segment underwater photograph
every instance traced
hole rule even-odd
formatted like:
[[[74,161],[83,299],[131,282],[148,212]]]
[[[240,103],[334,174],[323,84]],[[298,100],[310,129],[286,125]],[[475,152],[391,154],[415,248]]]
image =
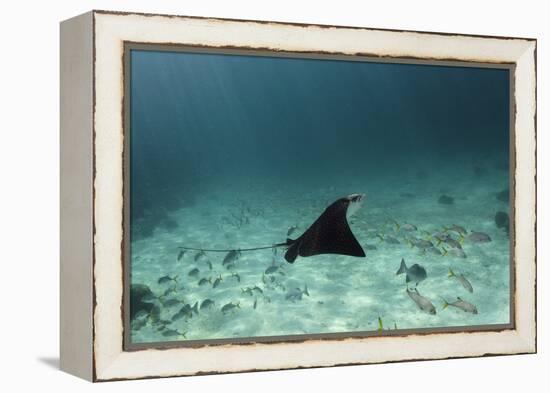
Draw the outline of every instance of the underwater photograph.
[[[131,344],[186,343],[204,340],[249,340],[316,335],[430,331],[441,329],[471,330],[510,325],[512,308],[510,199],[511,69],[496,65],[426,64],[355,58],[306,58],[295,55],[228,53],[141,47],[128,50],[126,118],[128,189],[126,233],[129,249],[126,260],[128,325],[125,330]]]

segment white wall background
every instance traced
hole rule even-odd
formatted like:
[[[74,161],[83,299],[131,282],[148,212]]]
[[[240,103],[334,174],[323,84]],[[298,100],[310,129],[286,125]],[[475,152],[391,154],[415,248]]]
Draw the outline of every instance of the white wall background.
[[[1,50],[0,67],[0,363],[0,390],[5,392],[26,390],[69,391],[149,391],[153,389],[174,392],[241,392],[340,391],[387,392],[391,391],[463,393],[477,391],[508,392],[521,390],[548,391],[549,342],[545,333],[548,325],[548,297],[545,262],[548,255],[548,210],[544,201],[548,196],[547,160],[548,137],[545,133],[545,116],[548,112],[548,81],[545,71],[550,66],[548,13],[543,1],[446,1],[398,0],[361,1],[343,0],[329,2],[313,1],[182,0],[177,2],[168,0],[38,1],[21,0],[5,2],[0,13]],[[108,383],[93,386],[57,370],[58,358],[58,99],[59,21],[92,9],[102,9],[296,22],[495,35],[538,37],[539,237],[538,312],[539,354],[519,356],[377,365],[216,376]]]

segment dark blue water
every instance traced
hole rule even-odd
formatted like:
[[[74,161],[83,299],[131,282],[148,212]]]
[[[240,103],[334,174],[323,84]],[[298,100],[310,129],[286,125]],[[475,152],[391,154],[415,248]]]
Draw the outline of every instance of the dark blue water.
[[[433,168],[455,163],[471,167],[491,156],[500,167],[506,167],[509,147],[509,70],[498,69],[319,60],[133,50],[131,56],[131,174],[133,215],[142,216],[144,208],[161,203],[165,194],[167,207],[174,203],[164,190],[178,189],[182,198],[195,199],[201,187],[249,178],[274,178],[284,182],[311,182],[331,184],[327,178],[343,174],[380,177],[426,166]]]

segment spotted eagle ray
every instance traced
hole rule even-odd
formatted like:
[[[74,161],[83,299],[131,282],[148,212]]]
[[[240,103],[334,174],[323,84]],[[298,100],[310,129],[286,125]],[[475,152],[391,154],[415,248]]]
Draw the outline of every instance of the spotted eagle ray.
[[[348,223],[347,218],[354,214],[360,207],[365,194],[353,194],[339,199],[326,208],[316,221],[297,239],[287,239],[285,244],[288,248],[284,256],[287,262],[293,263],[298,256],[307,257],[322,254],[337,254],[358,257],[365,257],[364,251],[352,232]]]
[[[323,213],[316,220],[302,235],[295,239],[288,238],[285,242],[267,246],[239,249],[207,249],[187,247],[178,247],[184,250],[194,250],[204,252],[226,252],[239,253],[245,251],[250,251],[286,247],[285,260],[290,263],[294,263],[297,257],[306,257],[323,254],[335,254],[359,257],[365,257],[365,252],[355,237],[349,226],[348,219],[360,208],[365,197],[365,194],[352,194],[337,200],[327,207]]]

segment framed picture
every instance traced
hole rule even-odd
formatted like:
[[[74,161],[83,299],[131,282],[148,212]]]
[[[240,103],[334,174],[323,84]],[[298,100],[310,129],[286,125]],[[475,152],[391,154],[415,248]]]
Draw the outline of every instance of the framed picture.
[[[523,38],[495,37],[189,17],[93,11],[61,23],[61,369],[93,381],[434,359],[529,353],[536,352],[536,40]]]

